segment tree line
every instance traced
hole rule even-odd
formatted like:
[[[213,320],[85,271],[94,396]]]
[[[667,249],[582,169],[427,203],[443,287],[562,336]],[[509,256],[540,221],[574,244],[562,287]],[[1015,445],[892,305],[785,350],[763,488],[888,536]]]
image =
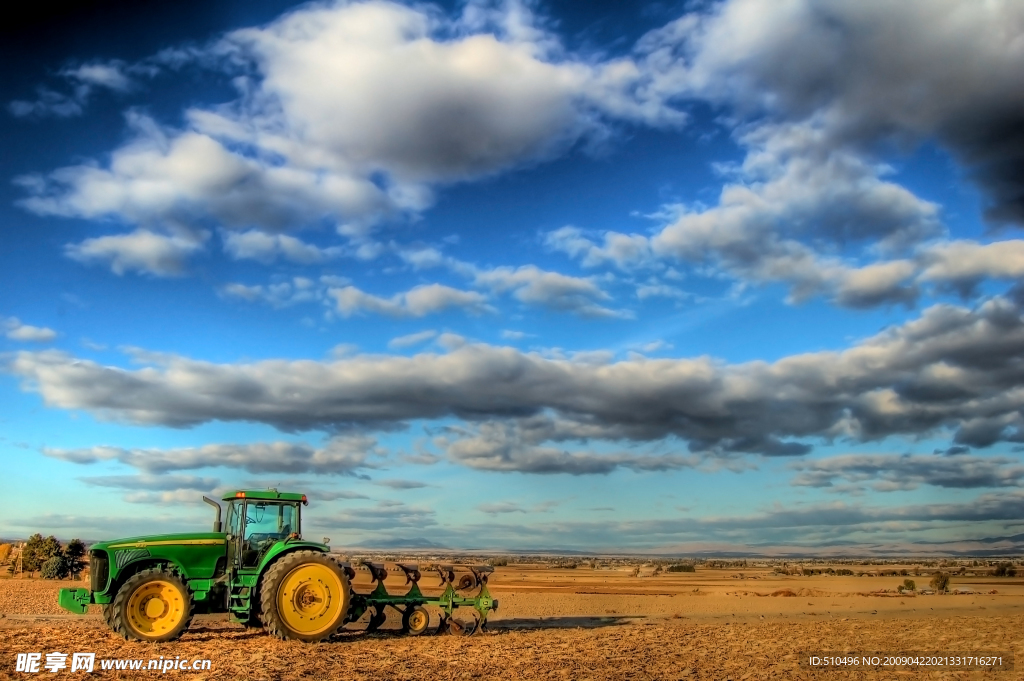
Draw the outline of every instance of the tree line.
[[[70,577],[77,579],[85,566],[84,558],[86,549],[85,544],[79,539],[73,539],[65,546],[53,535],[43,538],[41,534],[37,533],[29,538],[22,550],[22,569],[28,572],[39,571],[43,579],[62,579]]]

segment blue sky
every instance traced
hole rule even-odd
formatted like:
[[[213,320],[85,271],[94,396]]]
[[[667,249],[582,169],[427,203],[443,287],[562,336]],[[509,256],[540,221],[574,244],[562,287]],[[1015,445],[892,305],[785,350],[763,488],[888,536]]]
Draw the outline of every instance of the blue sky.
[[[416,539],[452,547],[660,550],[917,550],[916,541],[963,551],[975,540],[1021,534],[1024,259],[1024,96],[1019,87],[1024,10],[1012,3],[722,0],[629,6],[616,3],[184,3],[175,7],[86,2],[65,14],[39,12],[5,34],[0,202],[5,247],[0,252],[0,448],[11,484],[3,502],[4,534],[105,537],[208,523],[200,496],[243,486],[272,486],[309,492],[308,528],[346,546]]]

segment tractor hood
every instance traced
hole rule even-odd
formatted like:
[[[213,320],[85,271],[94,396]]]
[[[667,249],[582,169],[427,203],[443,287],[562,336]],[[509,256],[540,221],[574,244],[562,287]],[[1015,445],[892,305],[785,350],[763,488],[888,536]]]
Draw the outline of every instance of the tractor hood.
[[[214,532],[193,532],[189,533],[183,533],[156,535],[147,535],[117,539],[97,543],[90,546],[91,550],[101,549],[110,550],[140,548],[150,548],[162,546],[184,546],[223,545],[226,540],[226,534]]]

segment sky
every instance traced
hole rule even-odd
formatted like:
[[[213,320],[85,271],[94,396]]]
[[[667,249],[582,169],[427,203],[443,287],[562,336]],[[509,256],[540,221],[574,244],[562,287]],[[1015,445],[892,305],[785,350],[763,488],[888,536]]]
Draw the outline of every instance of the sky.
[[[1024,5],[1010,0],[735,0],[639,3],[490,1],[431,3],[250,1],[106,2],[44,3],[3,30],[0,88],[0,454],[6,471],[0,534],[16,538],[39,532],[93,539],[205,528],[212,514],[199,498],[239,488],[271,487],[310,495],[303,528],[340,546],[432,545],[468,549],[706,553],[1024,551],[1024,239]]]

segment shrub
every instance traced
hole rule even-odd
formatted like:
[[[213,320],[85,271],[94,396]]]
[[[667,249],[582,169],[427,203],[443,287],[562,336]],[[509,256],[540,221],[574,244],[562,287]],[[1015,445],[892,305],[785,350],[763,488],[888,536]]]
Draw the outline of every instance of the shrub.
[[[942,572],[938,572],[930,579],[930,586],[937,592],[944,592],[948,590],[950,580],[950,576],[947,574]]]
[[[494,567],[502,567],[507,566],[509,562],[507,558],[492,558],[489,562],[490,565]],[[70,543],[69,546],[70,549]]]
[[[54,555],[46,560],[41,569],[41,576],[45,579],[64,579],[68,574],[68,566],[67,561],[63,555]]]
[[[6,563],[8,560],[12,551],[12,545],[8,543],[3,543],[5,544],[0,544],[0,563]]]
[[[912,591],[916,591],[916,585],[915,581],[910,579],[906,579],[903,584],[906,589]]]
[[[678,564],[676,565],[672,565],[667,568],[667,572],[695,572],[695,566],[691,564]]]
[[[1001,576],[1012,577],[1016,575],[1016,570],[1011,563],[1007,562],[998,564],[993,574],[996,576]]]

